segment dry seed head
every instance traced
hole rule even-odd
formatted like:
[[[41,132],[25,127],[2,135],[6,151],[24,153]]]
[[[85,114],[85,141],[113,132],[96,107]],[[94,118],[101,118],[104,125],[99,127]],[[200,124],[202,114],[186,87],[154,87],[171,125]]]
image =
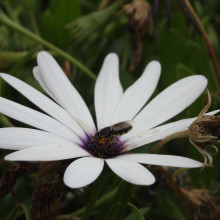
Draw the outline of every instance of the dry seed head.
[[[215,144],[219,141],[220,137],[220,116],[205,116],[205,115],[199,119],[196,123],[194,123],[189,127],[190,135],[191,140],[192,140],[200,147],[204,147],[210,145]]]
[[[35,220],[46,220],[53,219],[58,214],[60,206],[60,200],[58,191],[57,187],[56,187],[52,184],[46,183],[48,184],[42,184],[37,186],[34,191],[32,195],[33,218]]]
[[[130,3],[125,5],[122,11],[122,13],[123,13],[127,14],[131,16],[130,21],[132,23],[136,25],[140,28],[143,28],[146,24],[147,22],[151,22],[152,17],[151,16],[151,10],[150,6],[148,2],[144,0],[134,0]]]
[[[132,35],[133,39],[133,48],[134,52],[133,55],[132,62],[129,68],[129,72],[132,72],[137,66],[141,59],[141,57],[143,49],[143,40],[144,32],[148,26],[148,28],[149,32],[153,32],[153,22],[150,4],[145,0],[134,0],[130,3],[125,5],[120,13],[124,14],[129,15],[129,29]]]
[[[24,166],[23,168],[22,163],[14,163],[13,165],[2,173],[0,180],[0,197],[2,197],[6,195],[10,192],[13,193],[13,188],[15,184],[16,180],[24,171]]]
[[[11,188],[12,187],[13,187],[15,182],[15,178],[13,178],[13,181],[11,178],[13,170],[14,169],[10,168],[5,171],[3,173],[0,179],[0,197],[2,197],[6,195],[10,192]]]
[[[204,157],[205,158],[204,165],[208,165],[212,166],[212,155],[213,153],[217,153],[218,149],[217,148],[214,144],[216,144],[220,139],[220,115],[214,116],[205,115],[211,104],[211,97],[209,92],[207,89],[208,95],[208,102],[207,104],[202,110],[198,116],[193,123],[189,126],[188,130],[189,134],[189,139],[192,145],[196,147],[196,148]],[[212,147],[214,150],[214,152],[209,152],[206,147]]]
[[[211,194],[209,190],[203,189],[196,189],[188,190],[184,188],[181,187],[180,189],[182,193],[188,202],[192,210],[192,211],[196,217],[195,219],[205,219],[205,213],[207,212],[211,218],[211,219],[215,220],[219,219],[219,211],[218,207],[214,198]]]

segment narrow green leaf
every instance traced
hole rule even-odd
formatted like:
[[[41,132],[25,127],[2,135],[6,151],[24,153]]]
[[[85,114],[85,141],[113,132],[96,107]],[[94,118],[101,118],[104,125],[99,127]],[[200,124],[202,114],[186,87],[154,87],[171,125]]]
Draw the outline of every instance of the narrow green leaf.
[[[37,35],[20,25],[16,23],[9,18],[4,14],[2,10],[0,10],[0,22],[4,23],[6,25],[30,38],[41,44],[54,51],[58,54],[60,55],[71,62],[84,71],[91,79],[95,80],[96,78],[96,76],[85,66],[76,59],[64,51],[47,41]]]
[[[176,72],[180,77],[181,78],[196,74],[194,71],[185,65],[181,63],[178,63],[176,66]]]
[[[21,203],[20,203],[16,204],[16,205],[7,218],[7,220],[15,220],[19,217],[23,215],[25,215],[25,220],[31,220],[31,216],[28,208],[25,204]]]
[[[138,220],[145,220],[145,219],[144,215],[151,209],[147,207],[139,209],[133,204],[132,203],[128,203],[128,206],[132,212],[132,214],[128,216],[125,220],[134,220],[135,215],[136,216]]]
[[[14,75],[15,75],[16,72],[18,72],[18,70],[22,68],[31,58],[32,60],[32,58],[34,54],[37,50],[37,48],[35,48],[33,49],[28,52],[27,53],[24,57],[19,60],[19,62],[17,62],[17,63],[12,69],[9,73],[9,74]]]

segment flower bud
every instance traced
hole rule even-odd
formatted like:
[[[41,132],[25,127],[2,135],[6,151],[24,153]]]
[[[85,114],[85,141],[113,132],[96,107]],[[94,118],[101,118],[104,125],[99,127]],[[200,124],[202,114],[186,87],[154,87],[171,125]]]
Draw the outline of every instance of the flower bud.
[[[1,51],[0,54],[0,67],[1,69],[8,68],[14,65],[15,65],[15,63],[22,59],[26,54],[27,56],[27,52],[15,52],[5,51]]]

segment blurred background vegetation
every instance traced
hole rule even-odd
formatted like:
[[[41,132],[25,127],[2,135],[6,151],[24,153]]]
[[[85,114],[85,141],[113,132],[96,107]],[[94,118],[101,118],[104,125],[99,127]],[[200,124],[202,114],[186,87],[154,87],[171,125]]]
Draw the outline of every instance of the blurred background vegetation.
[[[32,70],[36,63],[36,53],[42,50],[47,50],[53,55],[62,67],[69,78],[85,100],[94,116],[93,94],[95,81],[105,57],[109,52],[116,52],[120,59],[120,78],[124,89],[134,82],[142,73],[147,63],[153,60],[159,60],[162,66],[162,74],[154,96],[171,84],[184,77],[195,74],[202,74],[208,78],[208,85],[212,98],[212,104],[210,110],[218,109],[220,105],[220,74],[218,66],[220,66],[220,49],[219,45],[220,25],[220,5],[218,0],[207,1],[203,0],[135,0],[131,1],[125,0],[117,1],[107,0],[0,0],[0,71],[13,75],[33,86],[39,90],[43,91],[33,77]],[[156,176],[157,181],[153,186],[147,187],[132,186],[124,182],[107,170],[108,175],[93,213],[90,219],[157,219],[177,220],[198,219],[220,219],[219,208],[220,154],[215,154],[214,158],[213,167],[204,168],[201,172],[197,169],[189,170],[181,170],[149,167]],[[37,169],[19,171],[20,167],[26,164],[18,165],[4,161],[4,156],[11,151],[0,150],[0,174],[2,175],[0,183],[0,219],[30,219],[29,215],[33,215],[35,207],[33,200],[34,194],[40,183],[46,184],[55,184],[54,174],[48,173],[39,181]],[[50,201],[56,197],[60,197],[60,207],[59,214],[55,219],[79,219],[72,216],[81,217],[85,206],[92,191],[92,186],[77,190],[72,190],[60,183],[59,196],[55,195]],[[160,153],[182,155],[202,161],[203,157],[192,147],[187,139],[177,139],[166,144]],[[0,95],[7,98],[30,107],[35,108],[29,101],[1,80],[0,85]],[[207,94],[205,91],[200,98],[182,113],[175,117],[172,121],[196,116],[205,105],[207,101]],[[18,177],[14,186],[14,193],[3,193],[12,170]],[[13,126],[21,126],[21,123],[0,115],[0,127]],[[137,152],[148,152],[155,143],[139,148]],[[49,185],[46,192],[53,192]],[[15,197],[19,204],[14,203]]]

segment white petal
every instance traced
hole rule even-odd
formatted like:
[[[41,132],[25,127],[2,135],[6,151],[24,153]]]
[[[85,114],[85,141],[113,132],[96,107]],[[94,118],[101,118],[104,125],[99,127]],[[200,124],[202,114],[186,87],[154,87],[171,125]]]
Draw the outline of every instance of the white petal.
[[[216,110],[215,110],[211,112],[206,113],[205,115],[214,115],[218,113],[219,111],[220,113],[220,109]]]
[[[96,82],[95,87],[95,108],[97,121],[98,129],[99,130],[104,127],[111,125],[114,112],[123,92],[123,91],[119,78],[119,63],[117,55],[113,53],[110,53],[105,59],[103,65]]]
[[[5,115],[14,119],[22,122],[37,128],[50,132],[74,141],[78,143],[80,143],[81,142],[79,138],[75,133],[59,122],[52,118],[44,114],[37,111],[24,106],[9,100],[0,97],[0,112]]]
[[[79,188],[88,185],[97,179],[101,172],[102,172],[104,164],[104,160],[98,158],[90,157],[84,157],[86,158],[82,158],[78,159],[70,164],[67,168],[64,174],[64,183],[71,188]]]
[[[107,159],[105,160],[108,165],[112,170],[115,173],[120,177],[126,181],[133,184],[140,185],[150,185],[154,183],[155,181],[155,179],[153,175],[144,167],[138,163],[133,161],[124,159],[120,159],[120,157],[112,159]]]
[[[203,165],[203,164],[199,162],[189,158],[178,156],[169,155],[151,154],[125,154],[121,156],[120,155],[120,159],[131,160],[139,163],[155,165],[164,166],[176,167],[189,168],[193,168],[202,167]]]
[[[89,133],[94,133],[95,127],[93,120],[89,111],[84,101],[78,92],[73,86],[64,73],[60,67],[54,59],[49,53],[45,52],[39,52],[37,59],[40,70],[41,75],[49,90],[53,95],[60,105],[75,119],[77,123],[79,123],[84,130]]]
[[[52,161],[68,159],[80,157],[85,156],[90,156],[90,154],[86,151],[76,145],[77,144],[71,143],[73,144],[48,144],[36,146],[24,149],[14,152],[10,154],[5,157],[5,160],[16,161]]]
[[[46,93],[58,103],[58,100],[57,102],[56,98],[49,89],[46,84],[44,80],[40,71],[40,68],[37,66],[33,68],[33,74],[35,78]]]
[[[83,130],[82,129],[65,110],[55,103],[50,99],[32,87],[18,79],[10,75],[1,73],[0,76],[1,77],[8,83],[22,94],[33,103],[41,109],[62,123],[68,127],[78,135],[80,136],[84,136],[85,135]]]
[[[189,127],[195,119],[196,118],[191,118],[189,119],[185,119],[170,123],[151,129],[148,130],[139,134],[138,134],[127,141],[125,145],[127,150],[131,150],[143,145],[154,142],[155,141],[160,140],[172,134],[183,130]],[[119,139],[122,141],[123,143],[123,139]]]
[[[71,144],[71,141],[68,141],[68,140],[57,135],[55,135],[51,133],[39,130],[26,128],[19,128],[11,127],[9,128],[1,128],[0,131],[0,148],[6,149],[17,150],[25,148],[43,144],[59,144],[57,145],[64,144]]]
[[[134,124],[133,134],[138,133],[145,130],[156,126],[168,120],[176,115],[182,111],[198,98],[205,88],[207,84],[207,79],[203,76],[197,75],[193,75],[195,76],[190,76],[178,81],[170,86],[153,99],[134,119],[135,125]]]
[[[152,129],[147,130],[136,135],[132,137],[132,134],[129,133],[120,137],[120,139],[122,142],[126,142],[126,148],[127,150],[131,150],[143,145],[154,142],[155,141],[160,140],[170,135],[184,130],[188,128],[193,122],[196,118],[195,116],[194,118],[190,118],[181,120],[174,122],[169,123]],[[214,115],[220,111],[220,109],[208,113],[204,115]],[[128,136],[131,135],[130,137]],[[125,141],[128,140],[127,142]]]
[[[115,112],[114,115],[112,124],[114,124],[121,121],[131,120],[140,110],[148,100],[154,91],[157,85],[160,76],[161,68],[160,63],[156,61],[152,61],[146,67],[144,72],[140,78],[132,85],[126,90],[119,101]]]

